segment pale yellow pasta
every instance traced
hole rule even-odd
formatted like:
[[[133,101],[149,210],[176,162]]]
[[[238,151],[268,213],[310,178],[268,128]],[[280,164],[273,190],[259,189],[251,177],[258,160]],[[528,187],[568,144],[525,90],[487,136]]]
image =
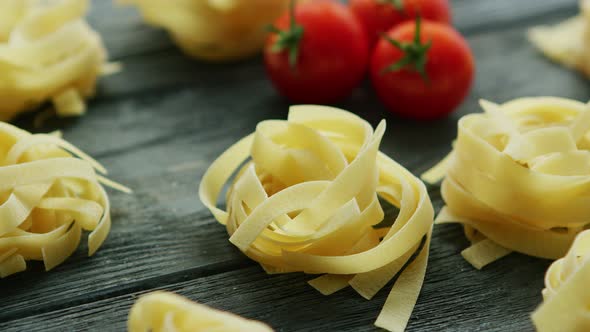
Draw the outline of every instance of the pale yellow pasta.
[[[81,239],[82,230],[90,231],[88,238],[88,254],[93,255],[107,237],[111,226],[109,202],[107,195],[100,183],[103,179],[96,174],[95,170],[105,174],[105,169],[95,161],[74,146],[54,135],[32,134],[0,121],[0,277],[5,277],[14,273],[25,271],[27,260],[42,260],[47,271],[60,264],[76,250]],[[117,189],[129,191],[122,186],[113,184]],[[112,182],[105,180],[109,186]]]
[[[188,54],[194,57],[210,60],[231,60],[249,56],[258,52],[262,47],[266,34],[266,27],[271,24],[281,14],[286,10],[289,0],[169,0],[165,1],[157,0],[118,0],[122,3],[134,4],[138,7],[144,19],[149,23],[166,29],[179,46]]]
[[[172,293],[161,291],[156,291],[142,296],[138,299],[131,309],[128,320],[128,332],[135,332],[249,332],[273,332],[271,328],[262,323],[244,318],[231,313],[211,308],[205,305],[193,302],[181,296]]]
[[[0,120],[9,120],[20,112],[29,110],[48,101],[52,102],[58,115],[67,116],[82,114],[85,110],[83,100],[94,94],[96,80],[104,63],[106,54],[99,36],[88,25],[83,18],[88,6],[88,0],[0,0],[0,101]]]
[[[590,0],[579,0],[581,13],[578,15],[552,26],[540,26],[530,29],[528,34],[531,42],[545,54],[549,58],[568,67],[574,68],[582,72],[587,76],[590,76]]]
[[[500,105],[485,101],[480,102],[486,113],[465,115],[458,123],[458,136],[452,152],[446,159],[423,177],[432,182],[445,175],[441,190],[446,205],[436,219],[436,223],[462,223],[473,245],[461,254],[478,269],[513,251],[539,257],[555,259],[564,255],[578,233],[590,225],[590,110],[587,105],[573,100],[552,97],[520,98]]]
[[[419,254],[400,275],[376,324],[391,331],[403,331],[414,307],[423,282],[426,269],[432,227],[433,209],[424,184],[396,162],[377,150],[386,129],[384,120],[374,131],[368,123],[356,115],[336,108],[309,105],[291,107],[287,121],[270,120],[259,123],[255,132],[236,143],[220,156],[205,173],[200,186],[200,200],[209,208],[219,222],[226,225],[231,242],[270,273],[301,271],[314,274],[327,274],[310,281],[311,285],[324,294],[330,294],[350,285],[365,298],[370,299],[398,273],[414,252]],[[378,196],[399,208],[399,213],[392,226],[375,227],[385,218]],[[227,212],[215,206],[224,185],[236,171],[237,175],[230,186],[226,199]],[[426,243],[420,248],[420,244],[426,236]]]
[[[538,332],[558,332],[562,331],[583,332],[590,330],[590,290],[588,286],[590,281],[590,231],[584,231],[577,236],[567,255],[553,263],[549,268],[545,277],[545,287],[543,291],[544,303],[531,315]]]

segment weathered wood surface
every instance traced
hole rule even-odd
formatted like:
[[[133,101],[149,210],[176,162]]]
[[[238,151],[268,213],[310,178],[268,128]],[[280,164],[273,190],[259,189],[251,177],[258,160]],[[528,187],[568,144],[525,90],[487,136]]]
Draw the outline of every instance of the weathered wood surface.
[[[266,79],[260,58],[229,65],[210,65],[191,60],[175,49],[163,32],[144,26],[131,8],[113,8],[110,1],[95,0],[89,21],[102,34],[112,59],[124,62],[124,72],[101,80],[98,96],[90,104],[88,114],[80,119],[50,122],[45,128],[33,129],[30,115],[19,118],[18,125],[37,131],[62,129],[66,138],[100,160],[109,169],[111,177],[128,185],[136,191],[132,196],[111,191],[114,225],[106,242],[94,257],[87,258],[85,245],[63,264],[49,273],[43,272],[42,264],[30,264],[29,271],[0,280],[0,331],[124,331],[128,309],[138,294],[156,289],[172,290],[204,303],[268,322],[278,331],[378,331],[372,324],[385,300],[388,287],[369,302],[347,289],[325,298],[307,285],[308,276],[297,274],[268,276],[229,243],[224,228],[217,224],[197,199],[198,181],[211,161],[231,143],[252,131],[258,121],[269,118],[286,118],[288,103],[277,96]],[[532,95],[554,95],[586,100],[590,98],[589,85],[583,78],[548,62],[533,49],[525,38],[526,29],[535,24],[555,22],[577,12],[575,0],[453,0],[455,24],[467,36],[477,60],[477,80],[469,98],[457,112],[447,119],[427,124],[408,121],[387,114],[367,86],[356,91],[352,97],[338,105],[362,115],[374,124],[381,118],[387,118],[389,126],[381,148],[418,175],[448,152],[450,143],[456,133],[456,121],[463,114],[479,111],[476,100],[483,98],[501,102],[516,97]],[[436,226],[424,287],[407,331],[532,331],[529,314],[541,300],[542,279],[549,262],[514,254],[477,272],[458,255],[467,243],[459,226]],[[428,190],[437,209],[443,205],[437,187]]]

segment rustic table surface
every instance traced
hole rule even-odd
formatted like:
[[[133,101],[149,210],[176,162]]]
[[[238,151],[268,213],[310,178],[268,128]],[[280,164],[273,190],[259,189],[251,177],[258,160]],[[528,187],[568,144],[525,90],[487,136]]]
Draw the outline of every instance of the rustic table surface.
[[[253,131],[257,122],[270,118],[284,119],[289,105],[275,93],[265,75],[260,58],[229,65],[210,65],[187,58],[173,46],[164,32],[145,26],[132,8],[114,8],[110,1],[95,0],[88,20],[103,36],[111,59],[125,64],[122,73],[101,79],[97,97],[90,102],[88,114],[79,119],[53,120],[42,128],[32,128],[32,114],[19,118],[16,124],[34,131],[63,130],[65,138],[95,157],[109,169],[112,178],[134,188],[134,194],[128,195],[111,191],[113,226],[109,237],[95,256],[87,258],[85,244],[63,264],[46,274],[41,263],[30,263],[28,271],[0,280],[0,331],[124,331],[129,308],[138,295],[157,289],[173,291],[206,304],[267,322],[278,331],[379,331],[372,325],[386,298],[389,286],[368,302],[348,288],[328,297],[322,296],[305,282],[311,278],[303,274],[267,275],[228,242],[225,229],[216,222],[197,198],[198,183],[205,170],[218,154],[239,138]],[[339,106],[357,113],[375,124],[381,118],[387,118],[389,126],[381,149],[418,175],[445,155],[456,132],[456,122],[463,114],[480,111],[476,100],[483,98],[501,102],[520,96],[553,95],[585,100],[590,99],[590,89],[585,79],[546,60],[526,41],[526,29],[532,25],[556,22],[577,12],[575,0],[453,0],[454,22],[470,43],[477,61],[477,79],[469,97],[458,111],[447,119],[431,123],[417,123],[390,116],[378,102],[367,84]],[[436,226],[424,286],[408,327],[407,331],[526,331],[534,329],[528,316],[540,302],[544,273],[550,262],[514,253],[478,272],[463,260],[459,252],[468,245],[460,226],[453,225]],[[442,202],[438,187],[429,187],[435,208],[440,209]]]

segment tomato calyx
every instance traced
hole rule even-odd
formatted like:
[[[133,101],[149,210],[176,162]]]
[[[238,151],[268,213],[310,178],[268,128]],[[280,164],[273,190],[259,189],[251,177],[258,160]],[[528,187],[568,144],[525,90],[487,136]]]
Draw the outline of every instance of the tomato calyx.
[[[392,5],[395,9],[401,13],[404,13],[404,7],[403,0],[378,0],[377,2],[381,4],[387,4]]]
[[[416,19],[416,23],[414,39],[412,42],[401,42],[390,37],[385,34],[383,36],[389,43],[403,52],[404,56],[398,61],[382,69],[381,74],[386,74],[386,73],[399,71],[405,68],[413,70],[420,74],[425,81],[429,81],[425,68],[427,60],[427,54],[432,45],[432,41],[431,40],[423,44],[420,42],[421,19],[419,15]]]
[[[278,53],[288,50],[288,55],[289,63],[292,68],[296,67],[300,47],[301,39],[303,38],[304,28],[295,21],[295,6],[296,0],[291,0],[289,9],[290,19],[290,27],[286,30],[281,30],[274,26],[269,26],[269,31],[278,35],[277,41],[271,46],[271,52]]]

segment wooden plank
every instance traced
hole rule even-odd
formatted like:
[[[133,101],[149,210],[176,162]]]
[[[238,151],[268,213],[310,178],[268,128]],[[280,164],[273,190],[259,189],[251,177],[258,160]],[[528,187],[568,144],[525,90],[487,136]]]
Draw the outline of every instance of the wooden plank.
[[[80,248],[76,255],[50,273],[41,273],[42,264],[35,264],[30,272],[16,275],[0,281],[0,287],[17,284],[3,295],[4,302],[0,320],[25,315],[28,305],[37,310],[48,310],[131,289],[146,282],[161,281],[162,276],[184,275],[182,271],[222,271],[228,267],[251,263],[238,255],[238,251],[228,244],[225,230],[214,221],[198,200],[196,192],[199,178],[218,153],[236,140],[252,131],[258,121],[277,115],[276,110],[260,107],[258,102],[235,105],[235,100],[227,100],[219,89],[210,90],[204,89],[203,94],[208,94],[206,101],[203,95],[183,91],[160,94],[156,104],[153,97],[146,96],[145,100],[103,102],[100,108],[95,108],[81,121],[76,121],[75,126],[65,129],[65,137],[99,159],[109,170],[113,178],[129,186],[136,192],[132,195],[111,192],[113,226],[111,234],[104,245],[92,259],[86,258],[85,247]],[[224,116],[228,108],[240,121]],[[191,105],[198,105],[208,113],[191,109]],[[246,94],[246,90],[236,85],[237,93]],[[279,112],[283,118],[287,111],[284,105]],[[34,282],[40,277],[44,279],[43,283]],[[82,280],[93,280],[89,284]]]
[[[287,105],[276,98],[274,92],[262,77],[240,82],[228,81],[221,90],[219,85],[204,85],[197,87],[177,87],[130,98],[101,99],[91,102],[89,112],[82,118],[72,120],[64,126],[64,122],[57,120],[49,123],[42,128],[32,128],[28,117],[19,123],[22,127],[36,131],[49,131],[61,128],[66,138],[95,157],[107,162],[106,158],[110,156],[123,155],[128,151],[145,148],[185,136],[192,136],[200,140],[210,142],[221,149],[241,135],[245,135],[254,129],[257,122],[269,117],[284,117],[287,113]],[[149,78],[150,72],[134,78],[140,81]],[[258,92],[255,98],[250,97],[253,90]],[[200,155],[193,155],[192,159],[199,159]],[[185,152],[177,151],[179,156]]]
[[[139,211],[132,209],[125,211],[125,217],[134,224],[115,224],[116,231],[112,232],[102,249],[92,258],[86,258],[86,248],[84,244],[68,261],[46,274],[41,263],[30,266],[29,271],[2,280],[1,284],[3,304],[0,313],[0,322],[27,316],[34,312],[45,312],[136,290],[150,284],[154,286],[216,273],[254,264],[241,256],[237,250],[228,245],[224,229],[202,213],[189,215],[182,217],[161,215],[158,211]],[[114,213],[114,217],[121,219],[120,213]],[[144,223],[140,220],[159,220]]]
[[[121,153],[127,149],[167,139],[180,133],[189,134],[193,131],[212,130],[212,122],[223,126],[249,119],[243,114],[250,114],[258,120],[264,117],[255,115],[262,109],[271,117],[282,117],[286,111],[286,102],[277,96],[264,75],[262,66],[255,61],[225,66],[210,67],[187,59],[172,49],[168,57],[160,54],[139,58],[129,64],[123,73],[103,80],[101,97],[91,103],[89,114],[77,121],[70,121],[65,130],[68,138],[92,154],[100,156],[112,150]],[[456,114],[460,115],[477,109],[474,102],[480,96],[498,100],[542,90],[546,93],[580,98],[584,95],[585,83],[560,67],[550,64],[529,45],[524,37],[524,30],[506,35],[509,39],[497,38],[494,33],[481,34],[469,39],[477,57],[478,71],[477,83],[471,98]],[[348,108],[374,120],[388,114],[366,86],[340,105]],[[407,130],[414,136],[422,135],[422,128],[426,128],[426,132],[436,131],[431,136],[440,143],[441,138],[450,141],[455,134],[453,130],[458,115],[444,120],[424,125],[395,119],[403,126],[412,126],[415,130]],[[553,81],[566,80],[565,84],[545,84],[540,86],[526,82],[530,75],[543,75],[541,79],[558,76]],[[51,130],[63,126],[64,122],[55,122],[42,130]],[[433,147],[427,136],[425,144],[407,146],[412,149],[416,147]],[[30,117],[18,124],[30,129]],[[513,65],[521,66],[527,70],[511,71]],[[148,91],[145,95],[124,97],[142,91]],[[513,81],[520,87],[504,88]],[[498,50],[511,57],[497,57]],[[208,113],[218,114],[215,118],[208,117]],[[226,113],[232,113],[233,118],[222,116]],[[203,124],[202,128],[198,127],[202,121],[212,121]],[[479,91],[486,91],[485,97]],[[545,71],[552,76],[544,76]],[[251,95],[256,90],[256,96]]]
[[[233,64],[210,64],[193,60],[163,41],[168,38],[164,35],[154,35],[153,29],[121,26],[116,33],[103,33],[108,46],[110,35],[134,41],[129,45],[120,45],[133,51],[135,56],[123,60],[125,69],[122,73],[104,78],[100,86],[98,99],[117,98],[144,93],[154,94],[156,92],[189,86],[196,90],[206,87],[223,87],[227,84],[267,84],[260,58],[256,58]],[[526,27],[542,20],[550,20],[567,17],[575,13],[575,1],[571,0],[560,2],[549,0],[524,0],[516,2],[509,0],[483,2],[485,6],[476,1],[457,1],[454,6],[457,28],[470,36],[484,33],[492,27],[496,29]],[[516,19],[516,14],[520,15],[531,12],[529,19]],[[133,44],[142,41],[149,48]],[[110,46],[109,50],[118,50],[119,46]],[[109,30],[118,26],[108,25]],[[153,44],[165,46],[153,48]],[[502,17],[513,17],[502,21]],[[498,56],[495,51],[492,56]]]
[[[135,56],[169,49],[172,44],[170,40],[164,37],[166,33],[158,29],[147,26],[141,20],[136,9],[132,6],[116,6],[113,1],[102,1],[94,0],[92,5],[89,17],[90,24],[101,32],[111,58],[116,60],[129,58]],[[494,30],[501,26],[513,25],[526,20],[543,18],[548,15],[561,14],[573,15],[577,7],[577,0],[496,0],[492,1],[478,0],[451,0],[453,11],[454,25],[463,32],[469,33],[483,30]]]
[[[111,192],[113,225],[112,231],[104,245],[93,258],[87,258],[84,244],[73,257],[49,273],[42,272],[42,264],[32,264],[31,271],[0,280],[3,301],[0,320],[26,315],[29,309],[48,310],[115,294],[152,282],[162,283],[179,278],[183,280],[192,274],[219,272],[233,267],[253,264],[243,258],[236,249],[228,245],[225,229],[216,222],[197,200],[196,190],[198,177],[193,175],[195,170],[202,174],[207,162],[194,164],[178,161],[181,157],[193,158],[188,152],[200,157],[205,153],[199,144],[200,137],[185,136],[161,145],[157,145],[124,155],[107,158],[106,163],[115,174],[136,191],[133,195]],[[162,162],[170,162],[170,167],[164,166]]]
[[[44,129],[63,128],[67,139],[101,160],[110,169],[112,178],[134,187],[135,195],[112,193],[114,226],[105,246],[92,258],[86,258],[84,246],[63,265],[46,274],[38,263],[30,271],[0,281],[3,302],[0,317],[1,331],[122,330],[133,295],[142,290],[164,287],[216,306],[267,321],[283,331],[315,329],[332,330],[369,331],[386,295],[383,291],[374,301],[366,302],[348,291],[324,298],[304,284],[308,278],[300,275],[266,276],[227,242],[225,230],[215,223],[195,197],[198,181],[207,166],[225,147],[254,129],[255,123],[263,119],[285,117],[288,104],[277,96],[268,82],[258,59],[226,66],[203,64],[186,58],[171,46],[164,33],[143,26],[128,9],[110,14],[109,2],[98,2],[91,21],[105,35],[106,43],[112,54],[126,61],[125,72],[102,80],[98,98],[90,104],[90,113],[78,120],[49,123]],[[348,100],[338,105],[358,113],[375,124],[382,117],[388,118],[388,131],[383,144],[384,151],[418,174],[446,153],[455,134],[456,121],[461,115],[479,110],[476,103],[480,96],[501,102],[519,96],[551,94],[584,100],[589,98],[588,84],[584,79],[545,60],[525,40],[523,27],[541,20],[558,20],[573,12],[573,1],[490,1],[456,0],[454,4],[458,27],[467,31],[478,62],[477,82],[470,97],[456,114],[447,119],[428,124],[416,123],[389,115],[378,102],[369,88],[360,89]],[[425,331],[436,330],[470,331],[529,330],[528,313],[539,303],[543,274],[548,262],[515,254],[481,271],[475,271],[464,262],[458,253],[467,245],[459,227],[452,226],[437,227],[426,283],[409,330]],[[489,31],[493,21],[515,14],[501,31]],[[442,204],[436,187],[430,190],[438,208]],[[227,286],[237,287],[236,293],[223,297]],[[19,124],[30,127],[30,117],[24,117]],[[526,14],[531,20],[519,20]]]
[[[80,127],[66,131],[65,137],[73,142],[88,142],[88,145],[76,144],[93,154],[104,155],[100,159],[108,168],[112,177],[134,189],[134,195],[111,192],[114,227],[103,248],[91,259],[86,258],[84,246],[63,265],[48,273],[41,273],[41,264],[33,265],[33,271],[17,275],[0,281],[0,288],[17,284],[3,295],[3,309],[0,313],[1,320],[26,314],[25,308],[30,305],[37,310],[49,310],[81,301],[89,301],[95,296],[107,296],[114,292],[123,292],[140,284],[187,270],[207,270],[213,268],[221,271],[227,267],[247,263],[232,246],[228,246],[225,230],[214,221],[198,200],[196,192],[198,180],[219,151],[231,144],[238,138],[249,133],[258,121],[273,116],[276,112],[245,103],[233,113],[244,120],[237,122],[224,116],[222,110],[215,108],[215,96],[210,96],[211,105],[201,102],[202,107],[206,107],[212,112],[195,112],[187,106],[195,102],[184,91],[167,96],[161,95],[162,107],[143,115],[135,112],[128,114],[119,107],[105,107],[105,112],[113,112],[113,116],[106,124],[99,119],[79,122]],[[146,131],[165,136],[152,138],[147,144],[134,142],[132,138]],[[148,119],[157,118],[156,114],[171,114],[156,124]],[[102,146],[120,147],[119,149],[101,153]],[[119,135],[112,135],[112,130],[104,130],[112,123]],[[106,116],[98,111],[87,116]],[[167,124],[166,118],[179,122]],[[44,279],[43,283],[34,282],[40,277]],[[178,109],[183,113],[175,114],[173,109]],[[125,133],[125,127],[135,128]],[[177,134],[180,127],[185,135]],[[173,134],[176,129],[176,136],[166,137]],[[82,280],[93,280],[89,284]],[[177,108],[170,106],[185,105]],[[142,108],[129,107],[134,110]]]
[[[228,244],[224,229],[215,223],[195,198],[198,180],[210,162],[227,146],[253,129],[256,122],[265,118],[284,118],[286,109],[281,101],[273,97],[271,87],[255,86],[257,94],[248,99],[248,88],[236,83],[228,85],[225,90],[242,97],[238,99],[222,99],[223,94],[211,88],[207,100],[188,89],[166,92],[157,99],[148,95],[131,102],[126,99],[102,102],[88,116],[66,130],[66,137],[89,151],[103,156],[100,160],[109,168],[114,178],[130,185],[137,191],[134,195],[112,194],[115,225],[105,245],[94,258],[86,259],[83,250],[53,272],[39,274],[39,264],[33,271],[0,281],[3,292],[3,310],[0,314],[0,321],[21,318],[32,312],[47,312],[50,318],[54,310],[143,289],[191,279],[203,273],[212,274],[250,263]],[[441,122],[423,125],[388,116],[389,128],[382,149],[417,173],[425,168],[448,150],[448,143],[453,137],[457,118],[462,114],[477,110],[476,99],[481,95],[499,101],[523,95],[550,93],[582,99],[588,97],[586,86],[578,75],[549,64],[524,42],[522,28],[498,33],[483,34],[470,40],[479,61],[479,76],[490,79],[478,79],[473,95],[456,115]],[[482,318],[493,314],[507,302],[520,303],[521,311],[510,310],[511,318],[527,321],[527,314],[538,302],[546,262],[518,256],[501,261],[491,270],[482,272],[472,271],[458,254],[466,243],[459,228],[450,226],[448,235],[436,234],[424,295],[432,291],[432,303],[421,298],[418,308],[424,307],[425,313],[416,312],[416,317],[428,317],[438,310],[455,315],[464,311],[471,314],[454,324],[466,326],[473,323],[495,321]],[[360,113],[374,123],[386,113],[370,93],[362,90],[343,106]],[[153,129],[158,134],[149,145],[139,141],[126,146],[137,135],[141,137]],[[446,316],[419,319],[415,324],[445,324]],[[503,63],[491,55],[494,48],[503,49],[511,64]],[[380,305],[370,303],[372,313],[358,324],[370,325]],[[480,300],[481,317],[473,313],[471,295]],[[502,296],[485,293],[484,297],[476,297],[483,284]],[[521,283],[517,294],[506,294],[512,282]],[[532,280],[537,287],[523,287],[521,274]],[[223,115],[226,109],[241,120],[236,122]],[[84,315],[86,304],[71,310],[82,310],[80,316],[70,316],[73,321]],[[541,81],[543,76],[553,78],[542,86],[532,82]],[[30,318],[34,327],[46,315]],[[189,134],[166,137],[175,131]],[[438,188],[432,188],[433,200],[437,197]],[[491,304],[485,298],[497,299],[497,305]],[[275,292],[287,299],[282,288]],[[104,150],[105,145],[120,150]],[[472,282],[463,284],[463,276]],[[517,65],[522,71],[511,71]],[[20,323],[12,320],[7,326]],[[291,298],[294,303],[305,303]]]
[[[436,227],[429,268],[420,298],[407,331],[527,331],[533,329],[528,315],[541,300],[542,275],[549,262],[514,254],[478,272],[462,259],[459,253],[466,244],[457,226],[444,225]],[[305,282],[311,278],[302,274],[266,275],[258,266],[241,269],[165,285],[154,288],[173,291],[206,304],[267,322],[278,331],[379,331],[372,325],[388,293],[389,285],[371,301],[364,300],[350,289],[341,291],[327,298],[314,290]],[[36,315],[0,324],[0,331],[57,331],[66,327],[70,330],[101,331],[122,331],[125,327],[128,311],[137,296],[155,287],[148,286],[139,291],[48,313]]]
[[[545,20],[549,17],[556,15],[563,15],[567,16],[574,15],[577,11],[579,0],[561,0],[557,1],[553,0],[520,0],[516,1],[512,0],[477,1],[469,0],[451,0],[455,25],[461,31],[468,34],[478,33],[482,31],[495,31],[503,28],[525,24],[535,21]]]
[[[88,17],[89,24],[100,32],[106,47],[109,53],[109,58],[118,60],[132,57],[135,55],[148,53],[172,47],[172,41],[167,37],[167,33],[161,30],[150,27],[143,22],[136,9],[132,6],[127,6],[117,5],[115,1],[93,0]]]

